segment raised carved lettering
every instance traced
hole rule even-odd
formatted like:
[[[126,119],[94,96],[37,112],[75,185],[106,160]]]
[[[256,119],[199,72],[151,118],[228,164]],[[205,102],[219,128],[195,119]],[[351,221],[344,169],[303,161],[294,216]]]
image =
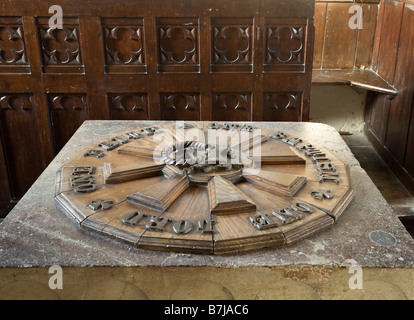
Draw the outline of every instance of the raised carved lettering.
[[[84,154],[84,157],[88,157],[90,156],[98,158],[100,158],[104,157],[105,153],[99,150],[90,150]]]
[[[330,172],[320,172],[318,176],[319,182],[333,182],[339,184],[339,174]]]
[[[283,208],[272,212],[272,215],[279,219],[282,224],[289,224],[301,219],[302,219],[302,216],[297,212],[291,208]]]
[[[147,223],[146,227],[148,230],[159,231],[163,231],[165,230],[165,226],[172,221],[171,219],[161,216],[152,216],[149,222]]]
[[[204,234],[211,234],[215,233],[214,229],[214,225],[216,222],[215,218],[212,216],[210,219],[200,220],[197,221],[198,228],[196,228]]]
[[[173,228],[174,232],[178,234],[185,234],[189,233],[192,229],[193,227],[193,223],[189,221],[181,220],[174,223]]]
[[[111,209],[114,205],[114,203],[112,200],[108,199],[98,199],[91,201],[88,206],[91,209],[95,211],[102,210],[107,210]]]
[[[319,190],[315,190],[311,191],[311,196],[316,199],[318,200],[331,199],[334,197],[334,193],[330,190],[320,189]]]
[[[261,230],[272,228],[279,226],[279,224],[277,223],[272,215],[267,213],[260,213],[249,217],[250,222],[258,229]]]
[[[145,217],[147,217],[147,214],[139,212],[133,212],[129,213],[122,218],[122,223],[126,225],[133,226],[137,226],[140,221]]]
[[[307,215],[312,214],[314,210],[309,206],[301,202],[295,202],[290,205],[290,207],[286,207],[281,209],[276,210],[271,213],[259,213],[255,215],[249,217],[249,221],[259,230],[263,230],[271,228],[279,227],[285,224],[289,224],[302,219],[303,215]]]

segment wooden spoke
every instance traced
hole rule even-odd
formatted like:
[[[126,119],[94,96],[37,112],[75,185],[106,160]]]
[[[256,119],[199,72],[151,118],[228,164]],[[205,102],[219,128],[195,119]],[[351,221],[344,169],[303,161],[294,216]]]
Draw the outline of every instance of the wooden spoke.
[[[127,201],[133,204],[146,206],[154,210],[162,212],[166,211],[171,204],[188,188],[189,182],[186,176],[175,176],[175,177],[168,179],[163,180],[153,185],[149,185],[148,187],[141,191],[133,194],[127,197]]]
[[[268,171],[262,170],[256,175],[250,174],[247,169],[243,175],[246,180],[252,184],[259,187],[271,192],[283,195],[290,197],[294,196],[307,181],[307,177],[298,176],[290,174],[285,174],[277,172]]]
[[[242,192],[229,181],[219,176],[215,176],[208,184],[208,189],[210,206],[210,210],[212,214],[226,214],[231,213],[246,212],[256,210],[256,205]]]
[[[255,162],[259,161],[262,165],[271,164],[277,165],[284,164],[305,164],[306,160],[299,156],[298,155],[291,146],[275,139],[268,139],[262,143],[259,150],[259,154],[254,154],[254,148],[250,148],[249,153],[249,158]]]
[[[128,144],[118,148],[118,153],[138,156],[152,158],[154,157],[154,152],[159,144],[160,143],[152,140],[146,139],[141,139]],[[159,155],[157,153],[155,156]]]
[[[103,170],[105,183],[119,183],[153,176],[162,174],[163,164],[158,164],[152,161],[148,161],[146,162],[138,162],[116,163],[108,163],[104,164]]]

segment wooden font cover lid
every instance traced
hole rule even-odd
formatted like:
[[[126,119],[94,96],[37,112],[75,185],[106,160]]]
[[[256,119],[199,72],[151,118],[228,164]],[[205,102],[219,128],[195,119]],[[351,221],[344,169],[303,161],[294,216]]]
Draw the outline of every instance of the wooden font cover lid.
[[[354,197],[347,166],[325,148],[305,139],[275,129],[263,128],[257,123],[250,124],[197,122],[191,123],[176,122],[125,132],[120,132],[112,138],[84,149],[68,162],[57,172],[55,198],[58,207],[87,231],[94,231],[108,237],[144,249],[206,254],[218,254],[243,251],[281,245],[302,239],[334,224]]]

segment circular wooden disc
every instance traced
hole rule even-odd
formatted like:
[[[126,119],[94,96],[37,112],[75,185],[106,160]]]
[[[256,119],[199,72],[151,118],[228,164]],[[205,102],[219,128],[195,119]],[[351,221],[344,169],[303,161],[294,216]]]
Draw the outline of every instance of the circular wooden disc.
[[[347,166],[324,147],[292,134],[258,126],[232,126],[228,124],[197,122],[184,125],[164,124],[157,127],[139,128],[132,132],[120,132],[112,138],[84,149],[62,167],[57,173],[55,198],[58,206],[85,230],[98,232],[109,237],[143,249],[209,254],[218,254],[256,249],[281,245],[299,240],[334,224],[353,198],[353,191]],[[209,146],[207,151],[202,146]]]

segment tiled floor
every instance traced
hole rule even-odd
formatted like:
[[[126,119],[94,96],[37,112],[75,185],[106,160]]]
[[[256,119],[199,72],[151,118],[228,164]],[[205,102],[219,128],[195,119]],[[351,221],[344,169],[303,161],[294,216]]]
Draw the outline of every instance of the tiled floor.
[[[395,176],[375,150],[369,141],[363,133],[358,133],[351,135],[346,135],[342,136],[345,141],[359,162],[361,166],[367,173],[387,201],[393,209],[395,213],[400,219],[410,232],[414,236],[414,196],[408,192],[408,191],[397,177]]]

